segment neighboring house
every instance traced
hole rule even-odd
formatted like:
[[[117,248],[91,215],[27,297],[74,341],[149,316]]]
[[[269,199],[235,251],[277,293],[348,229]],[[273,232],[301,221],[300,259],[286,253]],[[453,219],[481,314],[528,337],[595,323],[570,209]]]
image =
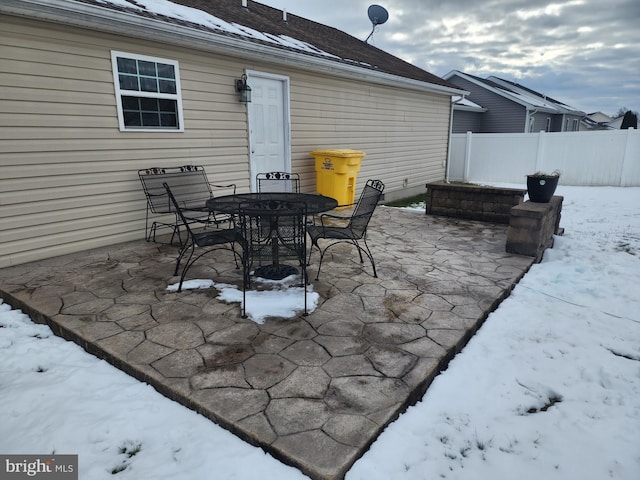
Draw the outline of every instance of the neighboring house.
[[[310,152],[320,148],[351,148],[366,152],[356,189],[360,191],[367,178],[380,178],[386,183],[386,200],[422,193],[426,182],[444,179],[451,110],[451,97],[467,91],[336,29],[250,1],[234,0],[184,0],[172,3],[164,0],[1,0],[0,5],[0,60],[2,64],[0,108],[3,128],[0,133],[0,267],[17,264],[144,237],[146,203],[137,174],[138,169],[193,164],[204,165],[213,183],[236,183],[240,192],[252,190],[256,172],[271,170],[291,170],[301,174],[303,191],[315,191],[315,167]],[[245,75],[252,92],[252,103],[240,103],[235,83]]]
[[[613,119],[614,118],[601,112],[594,112],[587,115],[587,118],[601,124],[606,124],[612,121]]]
[[[624,120],[624,114],[620,116],[615,118],[608,122],[607,125],[610,129],[615,129],[620,130],[622,126],[623,118]]]
[[[615,129],[616,127],[611,126],[610,123],[614,121],[615,119],[601,112],[595,112],[587,115],[581,120],[580,131],[607,130]],[[619,130],[621,123],[620,122],[617,127]]]
[[[480,107],[472,111],[462,104],[454,104],[454,110],[452,126],[452,133],[465,133],[469,131],[476,133],[521,133],[545,131],[549,132],[578,131],[580,127],[580,120],[584,117],[585,113],[545,95],[530,89],[522,85],[493,76],[485,79],[454,70],[442,77],[460,88],[471,92],[465,98]]]
[[[454,113],[453,118],[455,129],[452,133],[479,132],[482,127],[483,114],[488,110],[464,97],[453,97],[453,109]]]

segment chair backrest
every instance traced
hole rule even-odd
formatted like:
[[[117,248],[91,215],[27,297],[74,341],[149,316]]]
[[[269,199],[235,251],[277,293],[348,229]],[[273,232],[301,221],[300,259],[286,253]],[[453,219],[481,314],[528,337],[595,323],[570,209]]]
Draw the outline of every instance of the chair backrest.
[[[172,208],[172,211],[175,212],[185,228],[190,238],[193,240],[193,233],[190,227],[190,222],[186,218],[183,213],[182,209],[171,188],[167,182],[163,182],[163,188],[170,203]]]
[[[206,201],[213,196],[210,183],[208,181],[205,170],[202,166],[187,165],[180,167],[156,168],[143,169],[138,171],[139,177],[146,195],[149,210],[154,213],[161,214],[174,212],[173,206],[163,185],[165,183],[170,187],[175,199],[183,209],[192,206],[202,207]]]
[[[258,192],[289,192],[300,193],[300,181],[298,173],[280,172],[267,172],[265,173],[258,173],[256,177],[256,183]]]
[[[385,187],[384,183],[380,180],[369,179],[366,184],[350,219],[348,227],[352,232],[356,238],[362,238],[366,232],[367,227],[371,217],[377,205],[381,199]]]
[[[296,202],[280,200],[256,200],[241,203],[239,207],[238,220],[243,236],[247,242],[245,253],[253,260],[266,261],[270,264],[276,255],[277,259],[285,258],[296,258],[302,262],[306,261],[306,205],[302,202]]]

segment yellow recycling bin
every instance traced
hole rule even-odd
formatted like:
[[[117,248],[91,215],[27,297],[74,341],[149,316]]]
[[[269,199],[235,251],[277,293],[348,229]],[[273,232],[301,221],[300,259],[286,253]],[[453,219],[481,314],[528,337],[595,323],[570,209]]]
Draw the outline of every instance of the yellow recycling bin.
[[[339,205],[345,205],[354,203],[355,199],[356,180],[357,174],[360,169],[362,160],[366,154],[361,151],[349,149],[330,149],[328,150],[315,150],[310,153],[315,159],[315,166],[317,181],[316,189],[319,194],[331,197],[337,200]]]

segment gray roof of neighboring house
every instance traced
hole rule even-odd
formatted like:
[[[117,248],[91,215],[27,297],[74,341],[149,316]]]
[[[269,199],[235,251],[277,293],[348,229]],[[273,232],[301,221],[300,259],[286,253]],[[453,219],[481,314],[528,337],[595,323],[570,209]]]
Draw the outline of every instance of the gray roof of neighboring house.
[[[535,109],[549,113],[564,114],[571,114],[583,116],[587,114],[586,113],[543,94],[542,94],[520,84],[499,78],[495,76],[491,76],[485,79],[459,71],[453,70],[443,77],[448,80],[455,76],[458,76],[508,99],[524,106],[529,109]]]
[[[158,33],[158,41],[174,41],[189,45],[186,39],[195,39],[192,45],[212,48],[214,44],[222,45],[228,53],[234,54],[233,46],[237,47],[237,56],[257,55],[310,68],[319,65],[342,72],[360,72],[368,78],[381,78],[389,84],[395,77],[410,86],[429,89],[447,94],[460,94],[463,90],[447,81],[378,48],[337,29],[291,14],[286,14],[286,22],[281,10],[252,1],[244,9],[242,0],[116,0],[32,0],[28,2],[16,0],[3,0],[0,10],[98,29],[135,36],[143,35],[145,29]]]

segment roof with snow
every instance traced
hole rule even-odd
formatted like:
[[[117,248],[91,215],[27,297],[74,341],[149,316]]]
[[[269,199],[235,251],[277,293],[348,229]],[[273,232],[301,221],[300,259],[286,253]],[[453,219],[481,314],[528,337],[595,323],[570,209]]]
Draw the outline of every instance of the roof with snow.
[[[283,11],[252,1],[247,1],[247,8],[242,7],[242,0],[176,0],[172,2],[165,0],[74,0],[74,3],[94,6],[117,12],[127,13],[164,22],[168,24],[194,29],[288,51],[309,57],[321,58],[329,61],[358,67],[371,71],[388,74],[460,91],[458,87],[437,76],[342,31],[292,14],[284,15]]]
[[[454,75],[463,78],[495,93],[516,102],[529,108],[533,108],[551,113],[564,114],[568,113],[585,116],[586,114],[578,109],[517,83],[506,80],[495,76],[491,76],[486,79],[455,70],[444,76],[445,79],[451,79]]]

